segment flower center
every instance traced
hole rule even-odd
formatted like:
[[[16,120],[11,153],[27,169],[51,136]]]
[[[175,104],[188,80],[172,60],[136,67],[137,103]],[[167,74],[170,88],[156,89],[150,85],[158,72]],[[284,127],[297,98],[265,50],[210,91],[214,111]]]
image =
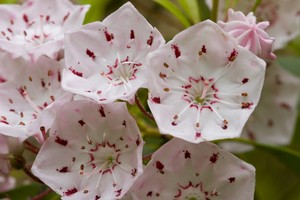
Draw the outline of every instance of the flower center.
[[[196,95],[195,100],[197,103],[197,104],[201,104],[202,105],[205,99],[200,97],[201,96],[197,96]]]
[[[113,85],[114,86],[120,85],[124,85],[125,90],[126,92],[127,88],[131,89],[132,87],[130,81],[136,79],[136,73],[138,70],[142,65],[142,63],[140,63],[133,61],[129,61],[129,57],[127,56],[125,60],[118,61],[121,59],[116,59],[115,64],[112,66],[109,65],[107,66],[109,69],[108,73],[101,72],[100,74],[104,76],[109,80],[109,84]]]
[[[215,191],[210,191],[212,192],[206,191],[204,189],[202,183],[196,184],[192,184],[194,183],[190,182],[186,185],[178,185],[178,193],[174,196],[174,200],[201,200],[212,199],[212,197],[217,196],[218,196],[218,193]]]

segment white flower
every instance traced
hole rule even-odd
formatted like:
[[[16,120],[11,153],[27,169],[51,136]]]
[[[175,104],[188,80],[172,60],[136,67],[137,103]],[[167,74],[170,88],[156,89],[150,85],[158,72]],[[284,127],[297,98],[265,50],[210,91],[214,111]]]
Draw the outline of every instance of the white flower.
[[[84,100],[67,103],[61,107],[50,131],[50,136],[43,145],[32,167],[32,172],[56,192],[61,195],[63,199],[102,199],[106,200],[115,199],[120,199],[127,191],[136,179],[142,172],[142,154],[143,142],[137,126],[133,118],[129,115],[125,103],[115,103],[102,105],[90,100]]]
[[[63,47],[64,32],[82,24],[85,14],[90,6],[73,5],[69,0],[28,0],[22,5],[0,5],[0,48],[10,53],[15,57],[22,57],[27,60],[30,60],[35,63],[39,56],[46,55],[55,59],[58,53]]]
[[[20,138],[22,140],[34,135],[41,143],[45,138],[46,132],[51,125],[55,111],[61,103],[71,100],[73,95],[70,94],[61,88],[61,68],[60,63],[45,56],[40,56],[36,63],[25,62],[22,58],[10,60],[6,66],[0,66],[10,68],[10,70],[14,72],[15,79],[0,84],[0,133],[6,135]]]
[[[254,167],[246,163],[229,153],[220,149],[215,145],[209,142],[205,142],[198,144],[192,144],[179,139],[174,138],[163,146],[153,154],[152,159],[148,164],[143,173],[132,187],[124,200],[140,200],[144,199],[155,200],[164,200],[168,199],[177,200],[194,200],[198,199],[205,200],[252,200],[254,195],[255,177],[255,171]]]
[[[164,134],[169,134],[191,142],[196,143],[206,140],[211,140],[225,138],[238,137],[244,125],[258,102],[264,78],[265,62],[247,50],[237,45],[237,41],[233,38],[222,31],[218,25],[210,21],[205,21],[194,26],[176,35],[173,40],[168,43],[154,52],[149,57],[149,65],[153,81],[148,85],[150,93],[148,103],[160,130]]]
[[[127,3],[101,22],[96,22],[89,24],[70,32],[66,36],[66,44],[65,55],[67,68],[64,72],[62,84],[65,90],[88,97],[102,103],[108,103],[120,99],[128,101],[132,101],[135,93],[140,87],[144,87],[148,77],[145,60],[146,55],[156,49],[165,42],[159,31],[152,27],[140,13],[135,9],[131,3]]]
[[[244,128],[241,137],[246,138],[261,143],[275,145],[288,145],[292,139],[296,123],[297,115],[297,105],[299,100],[300,90],[300,79],[294,76],[285,70],[276,63],[272,61],[267,67],[265,83],[262,92],[261,99],[257,107],[249,119]],[[228,150],[238,152],[246,151],[253,148],[243,145],[230,143],[222,144]]]

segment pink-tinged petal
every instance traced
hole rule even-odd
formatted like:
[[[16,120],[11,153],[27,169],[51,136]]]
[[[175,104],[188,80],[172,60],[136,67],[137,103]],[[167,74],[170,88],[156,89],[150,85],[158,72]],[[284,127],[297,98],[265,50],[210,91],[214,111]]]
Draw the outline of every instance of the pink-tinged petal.
[[[272,62],[267,67],[265,83],[262,92],[260,101],[257,107],[249,119],[244,128],[241,137],[262,143],[274,145],[288,145],[293,137],[297,115],[297,105],[299,100],[300,90],[300,79],[294,76],[282,68],[276,63]],[[238,145],[230,143],[227,143],[223,146],[230,151],[239,152],[247,151],[253,149],[243,145]]]
[[[256,9],[254,13],[257,18],[259,22],[264,21],[269,21],[270,23],[268,27],[264,26],[260,28],[265,30],[269,35],[275,39],[273,46],[273,50],[281,49],[290,41],[298,36],[300,32],[300,26],[299,28],[300,20],[300,5],[298,1],[290,0],[283,1],[279,0],[265,0],[260,2]],[[245,13],[251,12],[257,0],[249,0],[247,1],[239,1],[234,4],[234,9],[239,10]],[[220,1],[219,11],[220,20],[224,20],[226,15],[225,10],[225,1]]]
[[[149,60],[150,69],[154,82],[148,85],[150,93],[148,103],[151,110],[155,118],[161,133],[175,136],[194,143],[198,143],[205,140],[212,140],[216,139],[236,137],[240,136],[243,127],[248,118],[253,111],[259,99],[264,78],[265,62],[247,50],[237,45],[236,40],[221,30],[217,25],[210,21],[205,21],[194,26],[180,33],[171,41],[151,54],[150,53]]]
[[[40,55],[46,55],[54,59],[56,59],[60,50],[63,48],[63,44],[64,32],[72,29],[82,24],[85,14],[90,6],[73,5],[69,0],[38,0],[32,1],[28,0],[22,5],[1,5],[0,8],[1,15],[0,20],[1,23],[0,28],[0,41],[1,49],[10,53],[14,58],[18,57],[22,57],[35,63]]]
[[[199,144],[192,144],[179,139],[172,139],[153,154],[152,158],[142,174],[130,190],[128,196],[132,195],[131,199],[152,199],[159,200],[172,199],[176,200],[191,199],[228,200],[253,200],[255,181],[255,171],[254,167],[248,164],[229,153],[208,142],[204,142]]]
[[[61,87],[61,68],[60,63],[45,56],[41,56],[36,63],[32,64],[26,61],[21,62],[22,58],[11,60],[9,65],[6,66],[20,72],[15,76],[15,80],[5,82],[0,85],[0,97],[0,132],[3,134],[24,139],[28,138],[30,136],[35,135],[40,142],[44,140],[45,132],[50,127],[55,110],[48,114],[42,112],[50,112],[46,109],[51,107],[53,103],[57,103],[69,101],[72,99],[72,95],[65,91]],[[48,116],[44,118],[41,116]]]
[[[32,170],[34,174],[65,199],[96,199],[101,197],[101,199],[120,199],[127,191],[141,173],[143,169],[142,164],[142,155],[143,141],[135,121],[128,113],[125,103],[115,103],[103,105],[90,100],[78,100],[63,105],[57,112],[56,118],[50,131],[50,136],[43,145],[33,165]]]
[[[152,27],[140,13],[135,9],[131,3],[127,3],[101,22],[97,22],[91,23],[68,33],[65,40],[66,46],[65,50],[66,68],[64,71],[63,84],[64,89],[93,99],[102,103],[108,103],[120,99],[128,101],[132,100],[136,91],[141,87],[145,87],[148,77],[146,59],[147,54],[153,51],[163,44],[164,40],[158,30]]]
[[[229,33],[229,34],[237,39],[239,44],[252,52],[256,55],[264,59],[275,59],[276,57],[272,52],[272,45],[274,41],[274,38],[271,38],[265,31],[269,24],[267,21],[256,24],[256,18],[251,11],[246,17],[241,11],[234,12],[231,8],[228,11],[228,19],[226,22],[220,21],[218,23],[223,29],[224,31]]]

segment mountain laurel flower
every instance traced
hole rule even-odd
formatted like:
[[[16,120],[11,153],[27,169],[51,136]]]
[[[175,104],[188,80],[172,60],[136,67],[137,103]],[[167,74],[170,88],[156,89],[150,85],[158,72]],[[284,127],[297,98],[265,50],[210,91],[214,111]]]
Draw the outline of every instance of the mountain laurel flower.
[[[0,48],[12,54],[14,58],[18,57],[22,57],[35,63],[40,55],[46,55],[54,59],[58,56],[59,51],[63,49],[63,44],[64,32],[82,24],[85,14],[90,6],[74,5],[68,0],[26,0],[23,5],[0,5],[0,11],[1,15],[0,20]]]
[[[204,200],[252,200],[254,195],[255,179],[255,168],[229,153],[221,149],[217,146],[208,142],[203,142],[199,144],[192,144],[180,139],[174,138],[164,145],[156,152],[152,155],[152,159],[145,168],[143,173],[138,179],[129,191],[127,197],[123,200],[164,200],[168,199],[177,200],[195,200],[199,199]]]
[[[164,134],[168,134],[194,143],[198,143],[205,140],[212,140],[226,138],[239,137],[243,127],[258,102],[264,78],[265,66],[265,62],[247,50],[238,45],[236,40],[226,33],[216,24],[211,21],[207,20],[191,27],[176,35],[173,40],[149,55],[148,60],[153,81],[148,87],[150,92],[148,102],[150,108],[158,125],[160,132]]]
[[[102,105],[90,100],[79,100],[64,104],[58,112],[57,116],[50,130],[50,136],[42,146],[40,151],[35,160],[32,169],[33,174],[39,178],[56,192],[62,196],[62,199],[94,199],[107,200],[120,199],[125,194],[136,179],[143,172],[142,157],[143,141],[135,121],[128,112],[125,103],[121,102]]]
[[[11,60],[8,66],[0,66],[1,67],[9,67],[11,71],[15,70],[15,80],[7,81],[0,84],[0,133],[6,135],[19,138],[24,140],[33,135],[42,143],[45,138],[46,132],[51,125],[55,113],[55,109],[58,109],[61,103],[72,100],[73,95],[65,91],[61,87],[61,68],[60,63],[45,56],[40,56],[36,63],[30,63],[21,58]]]
[[[164,43],[164,39],[157,29],[153,28],[140,13],[136,10],[132,4],[128,2],[101,22],[94,22],[72,31],[66,34],[65,46],[65,56],[67,69],[65,69],[62,82],[63,88],[68,91],[88,97],[102,103],[109,103],[114,101],[120,99],[132,102],[135,93],[140,87],[144,87],[148,79],[148,75],[145,56],[156,49]]]
[[[300,93],[300,79],[291,74],[275,62],[272,62],[267,66],[265,83],[262,92],[260,102],[243,129],[241,137],[261,143],[272,145],[288,145],[293,137],[298,114],[297,109]],[[231,142],[229,143],[224,143],[222,146],[228,150],[234,152],[244,152],[253,149],[252,147]]]
[[[229,8],[228,13],[228,18],[227,22],[219,21],[218,20],[218,24],[222,27],[224,31],[229,33],[232,36],[238,40],[239,45],[240,45],[254,53],[256,55],[264,59],[273,60],[277,57],[272,53],[272,45],[275,39],[270,37],[264,30],[269,26],[269,22],[267,21],[256,23],[256,18],[251,11],[246,17],[242,12],[238,11],[236,12]]]

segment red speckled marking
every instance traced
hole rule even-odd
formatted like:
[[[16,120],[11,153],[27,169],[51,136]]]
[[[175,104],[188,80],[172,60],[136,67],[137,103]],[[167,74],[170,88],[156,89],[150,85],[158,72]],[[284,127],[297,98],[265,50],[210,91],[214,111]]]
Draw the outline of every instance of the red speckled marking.
[[[171,47],[174,52],[176,58],[178,58],[181,54],[180,50],[179,49],[178,45],[176,45],[172,44]]]
[[[70,189],[65,192],[62,193],[66,196],[70,196],[76,193],[77,192],[79,191],[74,187],[75,188]]]
[[[58,136],[56,136],[55,142],[63,146],[66,146],[68,143],[68,141],[63,139]]]

